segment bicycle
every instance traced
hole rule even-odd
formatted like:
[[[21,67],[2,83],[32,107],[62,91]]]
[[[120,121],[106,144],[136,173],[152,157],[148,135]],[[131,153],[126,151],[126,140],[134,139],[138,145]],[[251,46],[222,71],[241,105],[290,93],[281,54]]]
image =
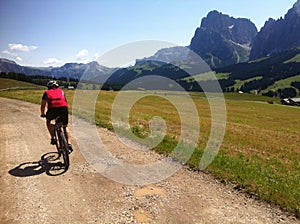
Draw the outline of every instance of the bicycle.
[[[69,158],[69,154],[71,151],[69,148],[65,135],[62,122],[58,122],[59,117],[57,117],[54,119],[55,123],[53,125],[52,123],[54,130],[54,136],[56,148],[58,152],[59,156],[58,158],[62,157],[60,156],[62,155],[64,163],[63,164],[66,170],[67,170],[70,164]],[[46,117],[45,115],[41,115],[41,117]]]

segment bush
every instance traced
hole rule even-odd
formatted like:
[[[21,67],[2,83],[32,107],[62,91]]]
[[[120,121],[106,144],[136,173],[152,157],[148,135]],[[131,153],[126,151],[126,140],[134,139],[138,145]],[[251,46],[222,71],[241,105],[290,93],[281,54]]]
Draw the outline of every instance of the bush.
[[[297,96],[297,92],[294,88],[290,87],[291,88],[286,88],[282,90],[280,94],[280,98],[292,98]]]

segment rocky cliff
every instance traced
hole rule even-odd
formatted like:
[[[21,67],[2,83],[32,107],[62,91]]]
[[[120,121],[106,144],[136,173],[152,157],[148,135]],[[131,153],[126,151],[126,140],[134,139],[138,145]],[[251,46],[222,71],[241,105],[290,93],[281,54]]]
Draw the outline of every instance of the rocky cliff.
[[[259,58],[275,53],[292,48],[300,46],[300,0],[298,0],[294,5],[287,13],[284,17],[277,20],[270,19],[266,22],[264,26],[257,35],[253,42],[251,51],[250,55],[250,59],[255,59]]]
[[[212,11],[208,13],[207,17],[203,18],[200,27],[196,29],[195,34],[191,41],[190,46],[191,49],[202,57],[212,68],[219,67],[246,61],[248,60],[250,52],[250,47],[253,40],[257,33],[257,27],[249,19],[239,18],[234,18],[216,11]]]

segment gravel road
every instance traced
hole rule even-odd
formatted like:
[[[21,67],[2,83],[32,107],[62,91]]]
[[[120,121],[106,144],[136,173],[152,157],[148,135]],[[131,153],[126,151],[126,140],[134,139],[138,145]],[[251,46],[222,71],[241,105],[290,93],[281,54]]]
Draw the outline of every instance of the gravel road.
[[[127,185],[115,182],[101,175],[86,161],[76,143],[76,139],[72,139],[74,146],[74,151],[70,156],[71,166],[66,172],[60,164],[54,147],[49,144],[50,139],[43,119],[39,118],[39,106],[30,103],[2,98],[0,98],[0,156],[1,163],[0,168],[0,223],[119,223],[248,223],[266,223],[300,223],[300,220],[272,206],[251,198],[244,194],[234,190],[233,186],[223,184],[216,180],[208,174],[191,171],[187,168],[183,168],[167,179],[155,184],[145,186]],[[140,164],[146,163],[150,160],[160,160],[161,156],[151,151],[143,151],[132,150],[121,143],[111,131],[100,128],[98,130],[102,140],[116,157],[125,161]]]

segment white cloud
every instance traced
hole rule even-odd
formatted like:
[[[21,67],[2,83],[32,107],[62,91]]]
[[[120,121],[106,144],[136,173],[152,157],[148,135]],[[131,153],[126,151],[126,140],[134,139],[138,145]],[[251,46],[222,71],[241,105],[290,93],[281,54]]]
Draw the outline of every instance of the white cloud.
[[[24,60],[22,58],[18,56],[17,58],[16,56],[16,60],[20,61],[21,62]]]
[[[7,50],[3,50],[2,53],[5,54],[13,56],[16,56],[16,54],[11,52]]]
[[[44,64],[51,65],[56,64],[62,62],[58,59],[56,58],[49,58],[43,62]]]
[[[84,49],[82,50],[79,52],[78,52],[76,56],[81,58],[84,57],[88,56],[88,50]]]
[[[20,51],[24,51],[26,52],[35,50],[39,47],[35,46],[30,46],[21,44],[17,44],[13,43],[14,44],[8,44],[9,49],[11,50]]]
[[[80,51],[76,54],[76,59],[74,60],[78,63],[89,63],[91,60],[89,56],[89,54],[88,50],[84,49]]]
[[[77,58],[76,63],[81,63],[86,64],[91,62],[90,58],[83,58],[85,59],[81,58]]]
[[[98,61],[100,59],[100,55],[97,53],[96,52],[92,58],[92,61]]]

